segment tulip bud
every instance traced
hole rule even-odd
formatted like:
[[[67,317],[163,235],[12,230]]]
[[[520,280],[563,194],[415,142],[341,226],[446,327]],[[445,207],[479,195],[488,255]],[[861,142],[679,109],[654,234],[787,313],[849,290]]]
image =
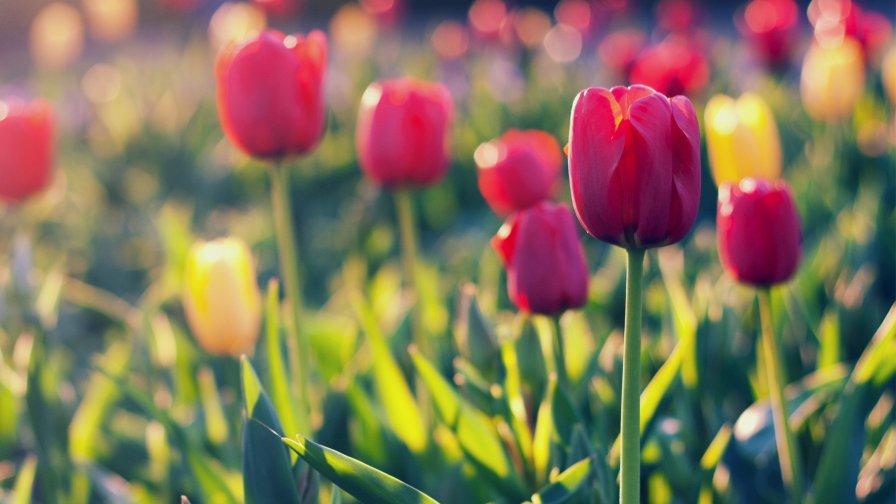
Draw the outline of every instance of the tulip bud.
[[[753,0],[748,3],[743,12],[736,20],[737,27],[754,50],[767,65],[774,67],[784,66],[789,60],[793,46],[796,40],[799,16],[799,6],[792,0]]]
[[[736,100],[724,95],[715,95],[707,104],[705,110],[705,126],[710,165],[717,184],[725,182],[737,182],[746,177],[755,177],[771,180],[779,179],[781,171],[781,150],[778,132],[772,112],[766,103],[758,94],[746,93]]]
[[[651,87],[668,96],[700,92],[708,83],[710,74],[708,61],[692,38],[680,35],[671,35],[661,42],[645,49],[637,56],[630,69],[629,80],[631,84],[640,84]]]
[[[801,76],[801,90],[802,100],[809,115],[814,119],[829,122],[835,122],[843,119],[851,114],[864,89],[864,66],[861,46],[852,38],[845,38],[834,45],[814,43],[805,56]]]
[[[50,183],[54,155],[53,140],[53,120],[51,107],[48,103],[41,101],[26,103],[19,101],[0,101],[0,199],[12,202],[19,202],[45,188]]]
[[[746,178],[737,184],[723,183],[719,190],[717,220],[718,246],[721,263],[728,273],[738,281],[755,286],[768,286],[786,281],[792,276],[797,268],[801,252],[801,234],[799,217],[789,188],[783,181],[769,182],[760,179]]]
[[[225,238],[193,245],[188,254],[185,273],[186,283],[183,302],[189,325],[199,345],[210,354],[235,356],[252,351],[258,336],[261,316],[261,297],[256,282],[255,272],[249,248],[243,241],[233,238]]]
[[[696,218],[700,192],[700,139],[698,122],[691,102],[683,96],[669,98],[644,85],[609,89],[591,87],[579,93],[573,105],[568,148],[571,192],[576,213],[583,227],[595,238],[627,248],[650,248],[677,242],[687,234]]]
[[[453,117],[453,101],[447,88],[441,84],[424,82],[411,78],[377,81],[368,86],[362,97],[357,123],[356,144],[361,168],[364,174],[380,186],[391,188],[402,186],[426,186],[438,182],[448,169],[450,158],[450,133]]]
[[[549,198],[554,189],[562,164],[562,156],[559,146],[554,138],[546,132],[538,130],[509,130],[501,138],[481,144],[474,153],[474,159],[478,168],[478,180],[481,193],[493,210],[499,214],[506,214],[529,207]]]
[[[583,251],[572,214],[566,205],[543,202],[537,205],[513,214],[492,240],[492,245],[503,261],[508,273],[508,295],[518,308],[524,311],[550,315],[582,306],[587,299],[588,272]]]
[[[325,123],[323,80],[327,57],[326,38],[322,32],[314,31],[303,37],[299,35],[286,36],[274,30],[268,30],[241,44],[231,44],[224,48],[218,56],[216,67],[218,113],[224,132],[229,139],[249,155],[266,159],[277,159],[307,153],[315,147],[323,134]]]
[[[887,51],[882,64],[882,79],[884,87],[891,102],[891,104],[896,105],[896,44]]]

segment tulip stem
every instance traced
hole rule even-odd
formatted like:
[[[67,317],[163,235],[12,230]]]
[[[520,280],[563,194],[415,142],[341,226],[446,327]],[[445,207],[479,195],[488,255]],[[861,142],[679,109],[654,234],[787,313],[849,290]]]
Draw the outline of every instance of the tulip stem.
[[[297,243],[294,235],[295,229],[292,214],[292,206],[289,185],[289,172],[285,163],[279,163],[271,169],[273,211],[280,266],[289,307],[288,318],[286,326],[290,336],[287,342],[290,366],[292,370],[293,386],[299,391],[301,404],[295,408],[296,422],[302,434],[310,434],[310,404],[309,387],[310,345],[304,332],[299,326],[303,308],[301,286],[298,267],[299,263]]]
[[[552,317],[554,323],[553,354],[555,361],[555,365],[559,387],[563,389],[568,393],[572,394],[571,386],[566,366],[565,349],[562,333],[562,329],[559,316]]]
[[[401,257],[406,285],[412,289],[415,299],[411,314],[412,332],[412,339],[423,355],[430,356],[428,343],[423,336],[422,306],[417,271],[417,243],[414,214],[410,189],[401,188],[393,191],[399,228],[401,244]]]
[[[620,500],[621,504],[638,504],[640,500],[640,370],[643,266],[645,251],[641,249],[628,249],[627,254],[626,305],[625,314],[622,396],[620,474],[621,485]]]
[[[771,310],[771,300],[770,289],[766,288],[758,290],[759,306],[762,332],[761,341],[766,372],[776,441],[781,469],[782,478],[791,495],[791,502],[801,502],[802,488],[802,479],[799,456],[794,435],[789,422],[789,411],[784,392],[785,378],[779,344],[775,334]]]

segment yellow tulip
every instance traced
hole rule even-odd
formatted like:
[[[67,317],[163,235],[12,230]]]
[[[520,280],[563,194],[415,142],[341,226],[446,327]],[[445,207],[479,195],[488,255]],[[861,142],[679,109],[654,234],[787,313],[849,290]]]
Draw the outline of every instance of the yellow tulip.
[[[837,42],[814,43],[805,56],[801,76],[801,90],[802,100],[809,115],[814,119],[829,122],[835,122],[850,116],[864,89],[864,64],[861,46],[854,39],[847,37]]]
[[[249,249],[243,241],[235,238],[226,238],[194,244],[188,253],[185,276],[184,306],[190,328],[201,347],[211,354],[236,356],[242,353],[251,353],[258,337],[261,314],[261,298]]]
[[[780,142],[775,120],[768,105],[758,94],[746,93],[736,100],[726,95],[716,95],[707,104],[705,111],[705,127],[710,164],[716,183],[720,185],[725,182],[738,183],[742,178],[751,177],[774,180],[780,177],[782,163]]]
[[[896,44],[887,51],[882,66],[882,80],[886,91],[892,104],[896,105]]]

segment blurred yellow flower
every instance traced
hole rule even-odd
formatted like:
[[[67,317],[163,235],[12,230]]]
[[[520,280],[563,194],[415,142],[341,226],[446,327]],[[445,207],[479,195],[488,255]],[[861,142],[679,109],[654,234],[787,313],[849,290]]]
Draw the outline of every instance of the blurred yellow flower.
[[[891,104],[896,105],[896,45],[893,45],[887,52],[884,58],[882,66],[882,78],[885,89],[889,97]]]
[[[137,0],[82,0],[83,8],[91,34],[96,39],[109,42],[119,41],[127,38],[132,34],[137,24],[138,14]]]
[[[373,49],[377,34],[377,28],[376,19],[366,11],[357,5],[353,4],[346,4],[339,9],[332,18],[330,24],[330,32],[334,46],[342,53],[358,58],[366,57]]]
[[[223,2],[210,19],[208,32],[211,45],[215,50],[219,50],[230,42],[239,43],[260,33],[267,27],[267,17],[263,9],[253,4],[247,3],[241,3]]]
[[[808,51],[804,59],[801,76],[801,90],[802,100],[809,115],[814,119],[829,122],[835,122],[843,119],[850,115],[864,89],[864,63],[861,45],[849,36],[836,42],[814,43]]]
[[[32,22],[30,30],[30,49],[33,58],[38,67],[46,69],[56,69],[61,68],[73,62],[79,58],[83,49],[84,29],[81,17],[77,9],[69,4],[59,2],[55,2],[47,5],[40,10]]]
[[[235,238],[226,238],[205,242],[200,242],[193,245],[188,254],[185,273],[186,283],[184,294],[184,306],[190,328],[201,347],[211,354],[236,356],[242,353],[251,353],[258,337],[261,314],[261,298],[249,249],[243,241]]]
[[[781,168],[781,149],[779,136],[774,117],[767,103],[758,95],[751,93],[746,93],[736,100],[726,95],[717,95],[711,98],[705,109],[705,128],[710,164],[715,181],[720,185],[724,182],[736,183],[747,177],[752,177],[773,180],[780,178]]]

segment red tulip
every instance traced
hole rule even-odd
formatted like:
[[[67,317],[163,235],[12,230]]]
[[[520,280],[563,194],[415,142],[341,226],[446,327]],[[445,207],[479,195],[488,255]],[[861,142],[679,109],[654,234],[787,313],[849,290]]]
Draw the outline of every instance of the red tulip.
[[[48,103],[41,101],[26,103],[19,101],[0,101],[0,199],[12,202],[20,202],[45,188],[50,183],[54,155],[53,140],[53,124],[52,109]]]
[[[598,54],[604,64],[622,76],[628,75],[638,56],[644,48],[647,37],[643,31],[637,28],[626,28],[609,33],[600,43],[598,47]]]
[[[478,180],[481,193],[493,210],[499,214],[506,214],[532,206],[550,197],[555,187],[562,163],[562,155],[558,144],[554,138],[546,132],[538,130],[529,130],[523,131],[510,129],[500,138],[480,145],[473,155],[478,168]]]
[[[278,18],[287,18],[298,12],[301,2],[298,0],[253,0],[253,3],[266,11],[270,16]]]
[[[587,297],[588,273],[583,250],[578,238],[574,219],[567,205],[543,202],[538,205],[514,214],[502,227],[492,241],[492,245],[502,259],[508,271],[508,293],[511,300],[523,311],[544,314],[554,314],[584,305]]]
[[[227,137],[249,155],[266,159],[276,159],[307,153],[317,145],[324,131],[325,121],[323,79],[327,56],[326,38],[322,32],[314,31],[303,37],[299,35],[286,36],[278,31],[269,30],[241,44],[231,44],[221,51],[216,66],[218,112],[223,129]]]
[[[357,122],[356,143],[361,168],[365,175],[381,186],[392,188],[400,186],[426,186],[438,182],[448,169],[450,158],[450,145],[449,138],[453,117],[453,100],[447,88],[441,84],[425,82],[410,78],[373,82],[363,94]]]
[[[889,42],[893,29],[890,19],[882,14],[864,9],[850,0],[813,0],[808,7],[808,16],[814,28],[814,33],[816,40],[824,45],[829,41],[834,44],[838,43],[844,36],[855,39],[861,44],[866,60],[874,58]]]
[[[779,67],[787,63],[796,40],[799,16],[799,8],[794,0],[751,0],[736,21],[737,27],[757,54],[769,65]]]
[[[692,0],[662,0],[657,4],[656,11],[656,15],[659,26],[669,32],[684,31],[692,30],[698,23],[701,14],[698,5]]]
[[[575,210],[582,225],[594,237],[627,248],[651,248],[677,242],[688,233],[696,217],[700,192],[700,135],[696,114],[690,101],[682,96],[669,98],[644,85],[609,89],[589,88],[579,93],[573,105],[568,149],[571,190]]]
[[[630,83],[649,86],[669,96],[699,92],[709,83],[709,65],[706,58],[698,48],[696,43],[688,37],[673,34],[657,44],[647,48],[639,54],[632,66],[629,76]]]
[[[741,282],[756,286],[767,286],[783,282],[790,278],[797,268],[801,252],[801,239],[800,220],[788,186],[782,181],[770,182],[759,179],[745,178],[737,184],[727,183],[720,185],[717,218],[718,245],[721,262],[730,275]]]

